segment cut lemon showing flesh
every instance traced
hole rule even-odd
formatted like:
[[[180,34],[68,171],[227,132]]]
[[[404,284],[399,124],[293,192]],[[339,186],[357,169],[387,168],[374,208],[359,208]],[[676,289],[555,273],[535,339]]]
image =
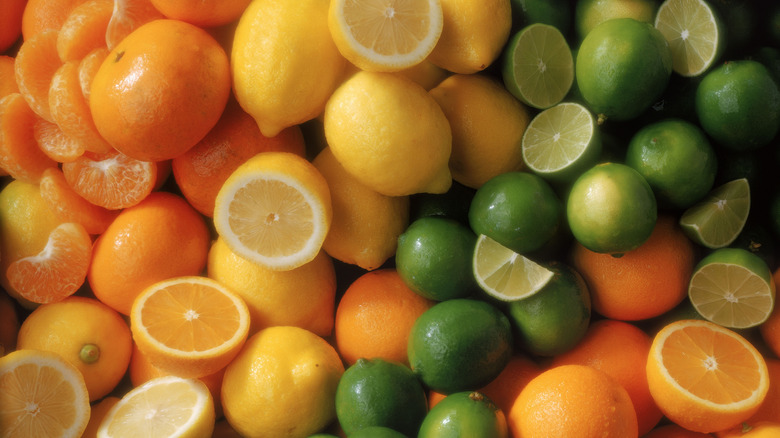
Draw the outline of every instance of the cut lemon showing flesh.
[[[667,0],[659,7],[655,21],[655,26],[664,36],[669,43],[672,55],[673,70],[682,76],[697,76],[706,71],[717,59],[720,55],[722,46],[722,33],[717,16],[712,7],[705,0]]]
[[[81,372],[56,353],[29,349],[13,351],[0,359],[0,437],[81,437],[88,424],[90,413],[90,408],[88,392]]]
[[[249,159],[232,173],[218,193],[213,217],[216,230],[233,252],[249,260],[275,270],[290,270],[309,262],[317,255],[328,232],[332,218],[332,207],[329,189],[326,181],[313,164],[297,155],[284,152],[263,152]]]
[[[684,428],[703,433],[709,433],[730,428],[749,418],[759,407],[765,398],[769,384],[769,377],[766,363],[761,355],[752,344],[734,332],[709,321],[695,320],[680,320],[665,326],[654,338],[648,358],[646,370],[650,392],[661,411],[671,420]]]
[[[570,182],[586,170],[595,165],[601,153],[602,145],[596,118],[585,106],[575,103],[560,103],[539,113],[532,119],[523,136],[522,143],[522,158],[530,170],[551,182]]]
[[[694,270],[689,285],[689,298],[695,309],[706,319],[726,327],[735,328],[748,328],[756,326],[767,320],[774,307],[776,288],[770,268],[759,256],[747,250],[739,248],[722,248],[713,252],[701,260]]]
[[[531,296],[545,286],[553,278],[553,272],[524,256],[500,244],[486,235],[479,235],[473,257],[473,269],[475,277],[480,287],[489,295],[502,301],[514,301]]]
[[[443,25],[442,7],[439,0],[335,0],[330,3],[329,10],[328,25],[337,48],[345,58],[363,70],[378,71],[396,71],[411,67],[423,61],[432,51],[439,39]]]
[[[686,235],[694,241],[708,248],[715,249],[730,245],[739,235],[747,221],[750,210],[751,202],[749,182],[745,177],[722,184],[714,189],[701,201],[684,211],[679,222]]]
[[[560,102],[568,94],[574,79],[574,62],[571,50],[563,34],[556,28],[546,24],[537,23],[525,27],[513,36],[504,51],[502,76],[507,89],[516,97],[530,106],[541,109],[548,108]]]
[[[156,283],[144,290],[135,300],[130,314],[131,330],[137,346],[153,365],[172,374],[183,377],[201,377],[212,374],[223,368],[238,354],[248,335],[250,317],[248,307],[240,297],[214,280],[206,277],[191,276],[174,278]]]
[[[179,437],[204,438],[211,437],[213,431],[215,418],[214,403],[210,392],[204,383],[195,379],[186,379],[175,376],[166,376],[152,379],[126,393],[108,412],[99,426],[97,434],[98,438],[139,437]]]

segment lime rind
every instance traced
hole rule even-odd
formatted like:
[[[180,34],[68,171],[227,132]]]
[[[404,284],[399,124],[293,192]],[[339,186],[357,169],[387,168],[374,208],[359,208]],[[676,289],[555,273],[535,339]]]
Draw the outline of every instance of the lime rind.
[[[701,201],[684,211],[679,222],[685,234],[696,243],[711,249],[723,248],[734,242],[744,228],[748,218],[751,202],[749,182],[746,178],[740,178],[723,184],[713,190]]]
[[[673,61],[673,70],[682,76],[697,76],[707,71],[718,58],[722,50],[722,34],[720,21],[711,6],[702,0],[666,0],[659,8],[654,25],[664,36],[669,43]]]
[[[550,282],[554,275],[553,271],[506,247],[485,235],[480,235],[477,240],[473,261],[473,271],[478,284],[482,290],[492,297],[502,301],[514,301],[532,296]]]

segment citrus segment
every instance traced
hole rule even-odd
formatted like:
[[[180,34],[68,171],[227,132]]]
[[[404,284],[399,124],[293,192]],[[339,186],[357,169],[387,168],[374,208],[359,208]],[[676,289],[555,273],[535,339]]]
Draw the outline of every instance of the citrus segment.
[[[87,0],[74,8],[70,13],[60,29],[57,40],[57,50],[60,58],[63,62],[80,60],[91,51],[106,46],[105,37],[108,24],[111,17],[114,5],[112,0]]]
[[[162,14],[153,6],[150,0],[114,0],[113,10],[106,29],[105,39],[108,50],[113,50],[113,48],[135,29],[152,20],[164,18]]]
[[[43,152],[35,140],[34,127],[39,118],[31,109],[23,97],[17,92],[0,99],[0,168],[4,170],[15,179],[33,183],[37,183],[45,169],[57,164]]]
[[[655,26],[664,36],[669,43],[672,56],[672,67],[674,71],[683,76],[696,76],[701,74],[709,68],[720,55],[722,45],[720,41],[722,37],[718,19],[713,8],[705,0],[667,0],[660,5],[655,18]]]
[[[82,93],[87,103],[89,102],[92,82],[100,66],[109,54],[110,52],[107,48],[101,47],[90,52],[81,59],[79,63],[78,75]]]
[[[48,94],[51,78],[62,63],[57,52],[56,44],[58,32],[53,30],[46,30],[24,41],[20,47],[15,60],[15,75],[19,91],[36,114],[49,121],[53,121],[49,108]]]
[[[46,156],[59,163],[69,162],[73,161],[86,152],[83,143],[71,137],[67,136],[57,124],[38,117],[35,121],[33,127],[33,135],[39,147]]]
[[[680,224],[686,235],[694,241],[708,248],[720,248],[730,245],[739,235],[743,229],[748,219],[751,204],[750,187],[747,178],[740,178],[723,184],[715,188],[702,200],[684,211],[680,219]]]
[[[45,170],[39,184],[41,196],[57,218],[63,222],[73,222],[81,224],[88,234],[101,234],[120,212],[116,210],[109,210],[91,203],[82,197],[69,186],[61,170],[53,167]]]
[[[474,275],[480,287],[492,297],[505,301],[514,301],[530,296],[542,289],[553,278],[553,272],[528,258],[507,248],[485,235],[479,235],[473,257],[473,267]]]

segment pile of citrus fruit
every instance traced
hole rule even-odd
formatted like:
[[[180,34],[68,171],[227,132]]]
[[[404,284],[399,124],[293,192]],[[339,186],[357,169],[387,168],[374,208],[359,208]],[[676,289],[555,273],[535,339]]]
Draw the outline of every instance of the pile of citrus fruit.
[[[780,5],[744,0],[3,0],[0,4],[0,374],[0,437],[567,437],[780,437],[780,306],[775,304],[780,272],[780,113]]]

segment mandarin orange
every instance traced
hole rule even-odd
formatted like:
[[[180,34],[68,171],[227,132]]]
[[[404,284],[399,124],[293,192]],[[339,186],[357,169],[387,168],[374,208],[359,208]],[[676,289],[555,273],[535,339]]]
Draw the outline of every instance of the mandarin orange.
[[[53,30],[58,31],[74,8],[87,0],[28,0],[23,13],[21,27],[23,38],[27,40],[42,32],[49,30]]]
[[[237,20],[249,4],[251,0],[151,0],[151,3],[164,15],[169,18],[175,19],[194,24],[203,27],[212,27],[227,24]]]
[[[80,60],[92,50],[106,46],[105,36],[107,27],[113,11],[113,0],[87,0],[74,8],[70,13],[60,29],[57,42],[57,48],[60,58],[63,62]]]
[[[12,46],[21,36],[22,24],[22,18],[27,0],[5,0],[0,3],[0,53],[4,52]]]
[[[54,122],[50,112],[48,99],[50,84],[53,76],[62,64],[57,48],[58,31],[50,29],[30,37],[26,37],[20,47],[15,59],[15,77],[19,91],[35,113],[50,122]]]
[[[94,235],[101,234],[119,214],[119,210],[109,210],[91,203],[85,199],[69,186],[61,170],[55,167],[45,169],[39,184],[41,196],[57,218],[63,222],[75,222],[81,224],[88,233]]]
[[[36,142],[34,128],[38,116],[33,112],[21,94],[14,93],[0,99],[0,158],[0,167],[15,179],[27,182],[38,183],[45,169],[57,165],[54,161],[46,155]]]
[[[165,18],[152,4],[150,0],[114,0],[114,9],[106,30],[105,38],[108,50],[113,50],[113,48],[135,29],[153,20]]]

